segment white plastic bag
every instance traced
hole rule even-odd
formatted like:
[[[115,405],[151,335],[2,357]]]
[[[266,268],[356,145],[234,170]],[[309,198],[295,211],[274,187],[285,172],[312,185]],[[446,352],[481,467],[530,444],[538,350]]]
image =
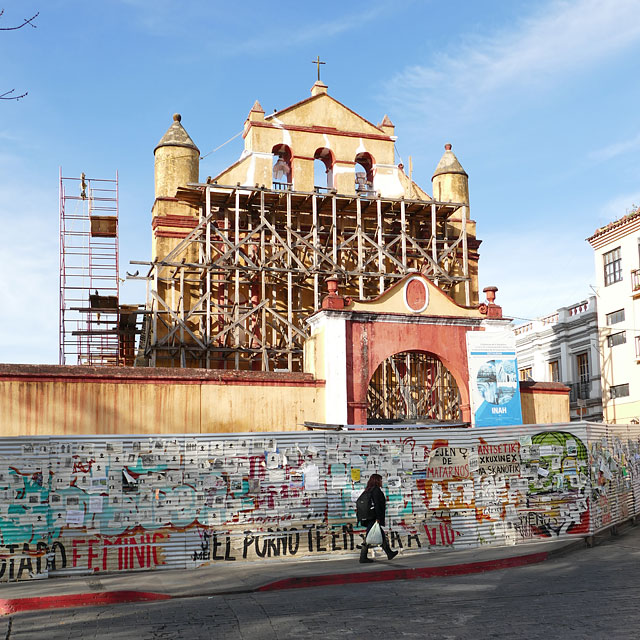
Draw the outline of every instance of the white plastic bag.
[[[367,534],[365,542],[368,546],[378,546],[382,545],[383,540],[381,527],[376,521]]]

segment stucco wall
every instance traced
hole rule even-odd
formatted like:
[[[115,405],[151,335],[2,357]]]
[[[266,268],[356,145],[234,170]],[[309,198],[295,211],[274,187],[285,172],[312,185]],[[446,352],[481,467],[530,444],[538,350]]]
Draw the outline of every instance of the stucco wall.
[[[300,429],[303,421],[322,421],[324,414],[324,383],[306,374],[240,372],[236,371],[147,369],[122,367],[117,369],[21,365],[0,365],[0,406],[2,410],[0,436],[147,433],[205,433],[255,431],[284,431]]]

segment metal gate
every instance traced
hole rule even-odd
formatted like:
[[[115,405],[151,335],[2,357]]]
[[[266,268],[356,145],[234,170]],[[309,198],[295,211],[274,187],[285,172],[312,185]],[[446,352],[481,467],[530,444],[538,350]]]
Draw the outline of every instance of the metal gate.
[[[460,397],[458,387],[452,375],[437,357],[427,352],[407,351],[390,356],[378,368],[370,381],[367,397],[369,424],[413,421],[418,422],[444,422],[461,420]]]

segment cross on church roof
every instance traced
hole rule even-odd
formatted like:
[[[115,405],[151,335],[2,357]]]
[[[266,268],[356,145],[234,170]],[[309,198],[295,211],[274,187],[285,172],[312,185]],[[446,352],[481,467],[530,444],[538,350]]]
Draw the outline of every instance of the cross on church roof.
[[[318,83],[320,80],[320,65],[322,65],[326,64],[326,62],[320,61],[320,57],[318,55],[316,60],[312,61],[312,63],[317,65],[317,77]]]

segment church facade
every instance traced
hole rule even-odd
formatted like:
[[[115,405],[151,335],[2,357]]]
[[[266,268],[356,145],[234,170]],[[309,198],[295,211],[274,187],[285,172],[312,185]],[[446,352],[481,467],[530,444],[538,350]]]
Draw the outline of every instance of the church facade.
[[[198,433],[297,430],[310,423],[355,425],[405,423],[462,426],[472,424],[466,337],[469,332],[502,331],[510,324],[495,301],[496,287],[486,288],[487,300],[481,301],[478,285],[479,240],[470,214],[468,176],[448,143],[432,177],[431,194],[415,183],[395,157],[395,127],[386,114],[376,126],[328,94],[327,86],[317,81],[306,99],[267,116],[257,100],[244,123],[244,149],[238,161],[212,177],[200,177],[200,151],[177,115],[155,149],[155,193],[151,224],[151,260],[145,263],[148,292],[135,366],[112,367],[0,365],[0,394],[6,401],[5,435],[93,433]],[[524,384],[520,386],[525,423],[568,421],[568,388]]]

